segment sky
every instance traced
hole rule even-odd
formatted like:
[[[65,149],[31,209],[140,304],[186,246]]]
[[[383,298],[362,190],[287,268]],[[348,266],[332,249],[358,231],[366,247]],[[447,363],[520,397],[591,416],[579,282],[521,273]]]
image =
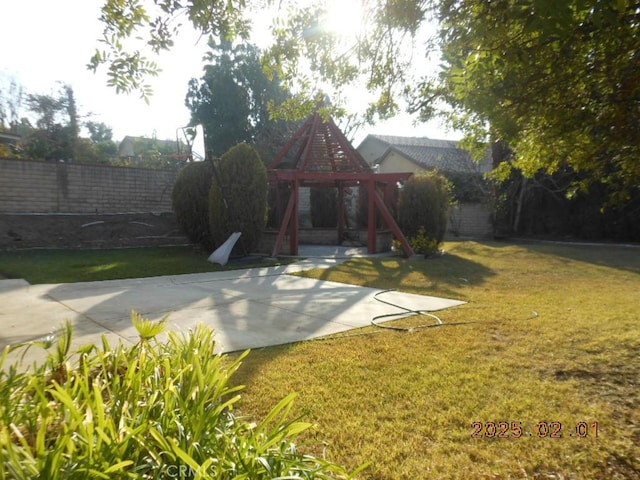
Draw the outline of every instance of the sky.
[[[112,129],[114,141],[119,141],[127,135],[175,139],[180,129],[188,124],[190,118],[188,109],[183,104],[190,78],[200,78],[203,73],[202,55],[206,52],[206,40],[193,31],[182,29],[171,52],[163,53],[157,62],[163,70],[159,76],[149,79],[154,91],[148,105],[136,94],[116,94],[115,89],[107,86],[106,68],[100,69],[95,74],[85,67],[97,47],[102,28],[99,19],[102,0],[22,0],[5,2],[2,8],[3,24],[0,30],[0,88],[6,90],[10,81],[15,80],[28,93],[56,95],[62,83],[72,85],[80,115],[86,120],[104,123]],[[354,141],[355,147],[368,134],[416,136],[444,139],[459,139],[462,135],[449,131],[438,121],[413,126],[411,116],[402,115],[389,121],[372,126],[363,127],[356,135]]]

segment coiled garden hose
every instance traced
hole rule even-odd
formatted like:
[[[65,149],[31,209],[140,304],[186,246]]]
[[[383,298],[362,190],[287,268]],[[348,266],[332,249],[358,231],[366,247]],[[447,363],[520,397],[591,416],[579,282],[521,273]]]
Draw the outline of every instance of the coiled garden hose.
[[[394,291],[392,288],[375,293],[374,297],[377,301],[396,308],[403,310],[402,312],[392,313],[375,316],[371,320],[371,324],[377,327],[404,332],[410,332],[421,329],[434,328],[444,326],[462,325],[472,323],[474,322],[463,322],[449,323],[445,324],[438,316],[426,310],[413,310],[379,298],[379,295]],[[383,319],[387,319],[395,317],[407,317],[414,315],[422,315],[430,317],[436,320],[437,323],[427,324],[411,327],[402,327],[390,325],[385,325],[377,322]]]

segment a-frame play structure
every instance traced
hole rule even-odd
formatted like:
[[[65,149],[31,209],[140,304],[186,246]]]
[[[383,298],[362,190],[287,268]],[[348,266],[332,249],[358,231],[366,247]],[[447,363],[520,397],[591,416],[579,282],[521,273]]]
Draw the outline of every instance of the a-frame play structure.
[[[298,255],[299,193],[301,187],[338,188],[338,228],[340,233],[344,228],[344,192],[346,188],[359,186],[368,189],[368,253],[376,253],[376,233],[377,215],[380,214],[385,223],[402,246],[406,256],[410,257],[415,253],[389,211],[388,205],[397,182],[407,179],[412,173],[375,173],[360,154],[350,143],[331,118],[325,118],[316,110],[302,125],[269,165],[269,187],[276,189],[276,193],[286,204],[272,254],[275,258],[281,251],[282,243],[288,232],[290,243],[289,250],[292,255]]]

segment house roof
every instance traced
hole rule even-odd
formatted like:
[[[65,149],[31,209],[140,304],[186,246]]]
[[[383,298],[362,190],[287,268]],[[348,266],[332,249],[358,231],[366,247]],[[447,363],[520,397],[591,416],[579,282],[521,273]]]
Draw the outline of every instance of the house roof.
[[[480,163],[474,161],[468,152],[458,147],[458,141],[435,139],[425,137],[410,137],[375,135],[368,135],[361,145],[368,141],[376,141],[386,146],[384,153],[378,158],[374,160],[374,164],[379,164],[392,152],[397,152],[424,168],[456,172],[485,172],[491,170],[491,161],[488,156]]]
[[[17,142],[21,140],[21,136],[18,134],[10,132],[6,132],[2,131],[1,133],[0,131],[0,143],[8,143]]]
[[[118,149],[118,155],[121,157],[134,157],[136,154],[136,145],[142,145],[146,147],[153,145],[162,150],[170,151],[176,153],[179,147],[179,142],[176,140],[161,140],[153,138],[134,136],[125,136],[121,142]]]

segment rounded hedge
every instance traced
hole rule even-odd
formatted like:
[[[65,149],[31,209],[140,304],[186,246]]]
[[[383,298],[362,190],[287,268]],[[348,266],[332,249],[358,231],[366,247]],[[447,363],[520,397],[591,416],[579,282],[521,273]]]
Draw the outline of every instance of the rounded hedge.
[[[267,209],[267,171],[256,150],[252,147],[243,143],[235,146],[228,150],[217,163],[209,195],[209,222],[211,234],[215,247],[220,246],[234,232],[241,232],[241,236],[236,247],[247,253],[255,251],[257,247],[263,230],[265,226]]]
[[[172,205],[178,223],[191,242],[199,244],[209,251],[213,246],[213,241],[209,227],[209,192],[211,188],[213,169],[208,161],[187,164],[179,173],[175,182],[172,194]]]
[[[451,186],[447,179],[437,172],[427,172],[413,175],[405,183],[400,192],[397,213],[398,223],[403,233],[409,238],[414,237],[418,238],[425,237],[434,241],[439,244],[443,240],[446,230],[449,217],[449,209],[451,202]]]

